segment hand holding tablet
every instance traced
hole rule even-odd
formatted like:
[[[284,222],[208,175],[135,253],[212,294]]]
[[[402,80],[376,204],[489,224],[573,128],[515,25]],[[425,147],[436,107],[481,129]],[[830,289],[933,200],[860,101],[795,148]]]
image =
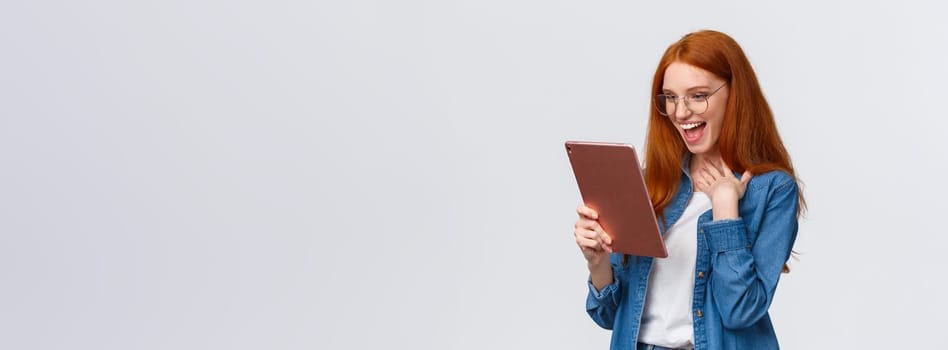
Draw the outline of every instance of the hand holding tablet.
[[[606,237],[597,237],[602,247],[611,246],[612,250],[619,253],[643,256],[667,257],[667,253],[645,184],[643,174],[634,147],[628,144],[572,141],[567,141],[565,145],[585,206],[595,211],[599,218],[595,219],[582,213],[582,206],[577,210],[581,217],[579,224],[585,222],[583,218],[597,221],[599,228],[586,222],[587,229],[609,235]],[[594,253],[591,247],[583,247],[584,254]]]

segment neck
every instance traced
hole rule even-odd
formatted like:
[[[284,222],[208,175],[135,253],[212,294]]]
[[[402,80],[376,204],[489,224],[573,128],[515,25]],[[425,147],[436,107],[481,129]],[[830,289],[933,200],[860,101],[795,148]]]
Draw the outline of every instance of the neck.
[[[690,165],[693,171],[697,165],[704,164],[705,161],[711,162],[713,164],[721,164],[722,160],[720,153],[716,150],[710,152],[699,154],[693,154],[691,158]]]

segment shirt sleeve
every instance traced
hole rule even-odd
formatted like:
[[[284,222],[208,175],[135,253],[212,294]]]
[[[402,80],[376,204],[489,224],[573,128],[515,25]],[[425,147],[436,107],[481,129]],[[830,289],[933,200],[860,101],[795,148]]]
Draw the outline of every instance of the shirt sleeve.
[[[744,219],[722,220],[709,222],[699,227],[699,232],[705,235],[711,255],[712,272],[709,282],[713,300],[720,312],[723,324],[726,328],[735,329],[745,328],[753,325],[766,315],[772,300],[783,266],[789,257],[798,229],[797,215],[798,201],[798,190],[795,182],[791,177],[773,189],[765,205],[755,242],[751,242],[748,238],[747,226]]]
[[[587,312],[596,324],[605,329],[612,330],[619,302],[619,279],[615,277],[615,272],[613,282],[605,286],[601,291],[597,291],[591,280],[587,281],[589,292],[587,296],[586,307]]]

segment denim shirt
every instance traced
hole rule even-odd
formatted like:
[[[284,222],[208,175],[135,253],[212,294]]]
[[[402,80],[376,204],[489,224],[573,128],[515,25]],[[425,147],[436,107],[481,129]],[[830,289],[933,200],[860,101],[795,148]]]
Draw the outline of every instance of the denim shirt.
[[[773,171],[754,176],[748,184],[744,196],[739,202],[739,219],[712,221],[712,210],[705,211],[699,218],[697,225],[697,251],[692,309],[695,350],[715,349],[779,349],[778,342],[768,313],[783,266],[789,257],[797,232],[798,187],[795,180],[786,172]],[[613,283],[598,291],[590,282],[586,306],[587,312],[600,327],[613,330],[610,349],[635,349],[653,257],[629,256],[627,260],[620,254],[612,253],[610,260],[614,273]],[[693,193],[692,181],[687,170],[688,159],[686,157],[678,191],[663,213],[665,224],[659,221],[662,234],[680,218]]]

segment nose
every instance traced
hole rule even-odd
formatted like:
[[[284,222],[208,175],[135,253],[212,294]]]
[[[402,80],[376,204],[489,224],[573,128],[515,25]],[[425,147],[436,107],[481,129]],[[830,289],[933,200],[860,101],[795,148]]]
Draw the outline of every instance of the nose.
[[[675,109],[674,116],[678,119],[682,119],[686,118],[691,115],[692,111],[688,107],[686,102],[683,97],[675,101]]]

